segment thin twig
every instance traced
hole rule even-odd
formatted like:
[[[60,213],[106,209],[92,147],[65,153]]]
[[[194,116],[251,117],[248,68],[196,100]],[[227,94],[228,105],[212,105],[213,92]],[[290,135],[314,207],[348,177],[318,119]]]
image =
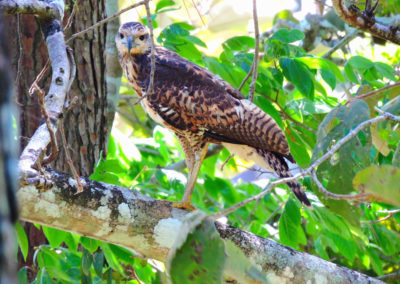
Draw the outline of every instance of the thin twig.
[[[337,142],[331,149],[313,163],[310,167],[299,173],[291,177],[286,178],[282,178],[275,181],[269,183],[265,189],[260,193],[254,196],[244,200],[236,204],[231,207],[219,212],[213,214],[208,216],[208,218],[216,219],[226,215],[247,204],[258,199],[262,198],[272,190],[275,186],[292,181],[296,180],[307,175],[315,175],[316,168],[319,166],[325,161],[332,157],[341,147],[351,139],[355,137],[360,131],[369,125],[382,121],[388,120],[398,122],[400,122],[400,116],[396,116],[390,113],[381,111],[381,115],[371,119],[365,121],[361,123],[344,137]],[[314,179],[322,193],[329,198],[334,199],[345,199],[349,200],[362,199],[366,197],[364,193],[352,195],[338,195],[330,192],[325,189],[319,181],[318,179]]]
[[[346,103],[347,105],[352,103],[354,100],[359,99],[363,100],[369,97],[377,95],[382,93],[387,90],[391,89],[395,87],[400,86],[400,82],[394,84],[386,86],[377,90],[376,90],[369,92],[368,93],[353,97]]]
[[[51,153],[49,156],[44,159],[41,163],[42,165],[46,165],[50,163],[56,159],[58,155],[59,149],[58,149],[56,137],[51,125],[50,119],[45,106],[44,98],[45,94],[43,90],[35,83],[34,86],[35,90],[37,91],[39,95],[38,96],[40,108],[43,116],[44,117],[47,128],[50,135]]]
[[[151,14],[149,6],[149,1],[145,1],[144,5],[145,5],[147,17],[147,24],[149,28],[150,32],[151,53],[151,65],[150,78],[148,87],[146,91],[146,95],[150,95],[153,91],[154,78],[155,70],[155,48],[153,34],[153,28]]]
[[[382,280],[386,282],[392,281],[395,282],[395,281],[400,279],[400,270],[398,270],[398,271],[384,275],[378,276],[377,279]]]
[[[144,5],[150,1],[148,0],[145,0],[138,2],[123,9],[109,17],[106,18],[87,28],[86,29],[72,35],[66,42],[67,43],[72,40],[96,28],[117,17],[121,14],[127,11],[137,7],[141,5]]]
[[[286,203],[287,202],[281,202],[279,206],[274,210],[264,222],[266,224],[279,212]]]
[[[239,91],[241,91],[241,90],[244,86],[245,84],[252,74],[254,65],[254,60],[251,66],[249,71],[243,80],[238,88]]]
[[[312,170],[311,172],[311,176],[313,180],[317,186],[320,192],[322,192],[325,196],[325,197],[337,200],[360,200],[367,196],[366,195],[364,192],[362,192],[358,194],[351,195],[341,194],[335,194],[330,192],[326,189],[325,188],[319,180],[316,174],[316,170]]]
[[[48,69],[50,65],[50,60],[48,59],[45,65],[41,71],[36,77],[34,81],[31,85],[28,92],[31,96],[37,88],[38,85],[40,81],[44,75],[45,73]]]
[[[220,168],[221,171],[223,171],[224,166],[227,164],[230,159],[234,157],[234,154],[230,154],[227,158],[223,163]]]
[[[204,26],[206,25],[199,10],[198,9],[196,3],[195,4],[194,0],[192,0],[192,3],[200,18]]]
[[[277,103],[277,100],[274,100],[267,96],[267,95],[263,96],[268,99],[270,101],[276,104],[282,113],[285,117],[287,119],[288,119],[293,122],[297,125],[315,134],[316,136],[317,132],[317,131],[306,125],[298,121],[293,118],[285,111],[283,107],[278,104],[280,103]]]
[[[365,221],[362,223],[366,223],[373,224],[378,223],[386,220],[394,216],[395,214],[400,213],[400,209],[396,209],[394,210],[378,211],[375,213],[387,214],[386,216],[377,220],[373,220]]]
[[[248,100],[253,101],[255,90],[256,81],[257,81],[258,70],[259,42],[259,33],[258,20],[257,11],[256,0],[253,0],[253,18],[255,33],[255,52],[253,60],[253,64],[252,81],[249,87],[249,91]]]
[[[375,4],[370,11],[372,13],[375,11],[379,3],[379,0],[376,0]]]
[[[323,54],[322,58],[330,58],[333,53],[337,50],[340,49],[362,33],[361,31],[357,29],[354,29],[351,31],[344,37],[334,46],[328,51],[324,54]]]
[[[59,123],[60,133],[64,148],[66,159],[72,173],[77,184],[77,192],[74,194],[78,194],[82,192],[83,192],[84,189],[77,171],[74,165],[70,155],[69,153],[68,146],[65,135],[65,133],[63,125],[63,119],[60,119],[60,125]]]

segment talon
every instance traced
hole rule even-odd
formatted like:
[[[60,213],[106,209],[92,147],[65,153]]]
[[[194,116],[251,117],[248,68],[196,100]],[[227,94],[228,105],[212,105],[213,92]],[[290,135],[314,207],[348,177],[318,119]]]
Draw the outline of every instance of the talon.
[[[171,207],[183,209],[193,211],[197,209],[189,202],[185,202],[181,201],[179,202],[171,202]]]

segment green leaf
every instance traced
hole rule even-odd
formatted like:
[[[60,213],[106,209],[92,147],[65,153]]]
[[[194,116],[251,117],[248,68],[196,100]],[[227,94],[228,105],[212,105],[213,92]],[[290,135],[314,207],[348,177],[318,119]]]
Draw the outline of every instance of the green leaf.
[[[255,46],[255,40],[253,37],[245,36],[235,36],[237,37],[233,37],[225,41],[223,45],[225,50],[227,48],[228,48],[234,51],[248,51],[249,49],[253,49]]]
[[[175,5],[175,2],[171,0],[162,0],[157,3],[155,11],[157,12],[163,8],[168,6],[172,6]]]
[[[18,270],[17,279],[19,284],[28,284],[27,272],[28,268],[29,267],[25,266],[23,267]]]
[[[292,11],[288,10],[283,10],[279,12],[274,16],[273,23],[271,24],[275,25],[277,23],[278,19],[282,19],[291,21],[297,24],[300,22],[293,16]]]
[[[355,241],[351,239],[346,239],[344,238],[340,235],[329,232],[325,232],[326,236],[333,240],[333,241],[339,250],[341,254],[347,258],[350,262],[353,262],[356,255],[356,249],[357,245]]]
[[[83,249],[82,257],[82,261],[81,266],[83,273],[87,276],[88,276],[90,272],[90,268],[92,264],[93,260],[93,256],[92,255],[87,249]]]
[[[309,70],[302,63],[290,58],[280,58],[279,62],[283,72],[284,76],[296,86],[302,94],[308,98],[313,99],[314,95],[314,85]]]
[[[293,200],[289,199],[286,203],[284,210],[279,221],[279,236],[281,243],[292,247],[297,248],[299,244],[306,245],[306,238],[303,230],[301,226],[301,217],[299,209]]]
[[[382,108],[382,110],[396,115],[400,113],[400,95],[387,102]]]
[[[215,228],[213,221],[204,221],[196,226],[194,231],[188,234],[186,240],[181,247],[177,249],[175,254],[171,261],[170,273],[172,282],[176,284],[185,283],[222,283],[222,273],[225,261],[225,257],[224,244]]]
[[[291,43],[296,41],[301,40],[304,38],[304,33],[301,31],[297,29],[293,29],[289,31],[288,29],[284,28],[283,28],[275,32],[271,38],[274,39],[279,40],[285,43]]]
[[[20,248],[25,261],[27,261],[26,260],[28,253],[29,246],[28,239],[25,232],[23,228],[19,222],[16,222],[15,225],[15,229],[17,234],[18,244]]]
[[[367,251],[370,257],[372,269],[375,270],[373,271],[379,275],[382,275],[383,273],[383,266],[382,262],[374,248],[369,247],[368,246]]]
[[[53,284],[53,282],[51,278],[47,272],[45,268],[44,267],[41,271],[40,276],[38,274],[38,283],[41,284]]]
[[[78,247],[79,243],[80,236],[77,235],[72,233],[68,233],[66,236],[64,241],[65,243],[71,251],[76,251]]]
[[[52,228],[44,226],[42,226],[43,231],[51,246],[53,248],[59,247],[61,244],[65,239],[68,233],[68,232]]]
[[[385,77],[393,81],[396,81],[396,77],[394,75],[394,70],[392,66],[388,64],[381,62],[375,62],[374,65],[376,69],[376,71],[384,77]]]
[[[123,271],[123,269],[118,260],[118,259],[114,254],[111,249],[108,243],[103,242],[101,246],[103,250],[105,258],[108,264],[112,269],[116,271],[121,272]]]
[[[353,68],[349,62],[347,62],[344,67],[344,70],[346,75],[349,80],[355,84],[359,84],[359,81],[357,76],[353,69]]]
[[[319,236],[314,243],[315,248],[318,255],[322,257],[323,259],[328,260],[329,260],[329,256],[326,251],[325,247],[322,243],[321,238],[321,236]]]
[[[299,57],[294,59],[297,60],[295,61],[301,62],[308,66],[311,69],[325,70],[325,71],[333,73],[339,81],[345,81],[345,79],[343,75],[337,66],[332,62],[328,60],[323,58],[311,57]]]
[[[279,113],[275,108],[270,101],[268,101],[265,97],[261,96],[255,96],[254,99],[254,103],[260,107],[263,111],[272,117],[281,128],[284,128],[283,122],[281,117]]]
[[[365,70],[370,68],[374,66],[374,63],[370,60],[364,57],[360,56],[354,56],[350,58],[348,62],[355,68],[359,70]]]
[[[81,235],[80,241],[81,245],[92,253],[96,251],[98,248],[100,243],[101,242],[94,239],[82,236]]]
[[[363,192],[368,193],[371,200],[384,202],[390,204],[400,206],[400,192],[399,188],[400,180],[400,168],[389,165],[375,165],[367,168],[357,173],[353,180],[353,184],[356,189]]]
[[[321,76],[325,82],[329,85],[332,90],[334,90],[336,86],[336,78],[332,72],[325,70],[321,70],[320,72]]]
[[[94,260],[93,264],[96,274],[100,277],[102,277],[102,273],[104,262],[104,254],[102,250],[101,252],[94,253]]]

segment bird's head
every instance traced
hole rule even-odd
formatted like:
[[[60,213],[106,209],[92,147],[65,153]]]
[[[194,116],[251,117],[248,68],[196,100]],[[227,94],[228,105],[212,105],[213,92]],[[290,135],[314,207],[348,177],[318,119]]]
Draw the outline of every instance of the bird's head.
[[[120,27],[118,32],[116,36],[116,45],[120,55],[135,55],[148,53],[150,50],[151,43],[150,45],[149,33],[148,29],[140,23],[136,22],[129,22],[124,24]]]

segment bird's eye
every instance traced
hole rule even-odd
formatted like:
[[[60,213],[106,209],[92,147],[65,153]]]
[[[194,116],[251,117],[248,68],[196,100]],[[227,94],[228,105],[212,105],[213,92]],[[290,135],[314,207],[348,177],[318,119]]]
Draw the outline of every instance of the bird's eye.
[[[124,37],[124,36],[121,32],[120,34],[120,39],[123,39]]]
[[[144,37],[146,36],[142,35],[138,38],[142,41],[146,38]]]

